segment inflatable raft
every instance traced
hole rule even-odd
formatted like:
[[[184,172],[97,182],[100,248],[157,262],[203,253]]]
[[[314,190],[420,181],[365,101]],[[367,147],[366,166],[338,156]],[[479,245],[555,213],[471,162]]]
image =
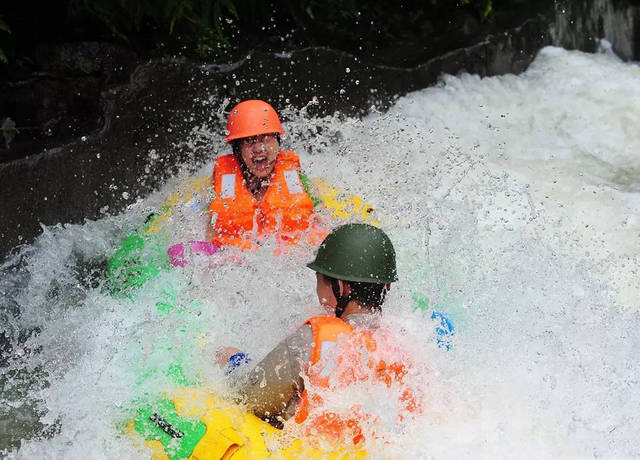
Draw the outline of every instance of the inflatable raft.
[[[292,439],[291,435],[275,428],[251,414],[245,413],[236,405],[197,388],[198,382],[187,379],[183,363],[179,356],[172,355],[167,361],[172,363],[166,373],[168,378],[184,388],[171,397],[158,399],[150,402],[147,397],[132,403],[136,417],[128,424],[128,431],[152,450],[154,459],[232,459],[295,458],[324,459],[365,458],[366,452],[337,446],[321,449],[316,440]],[[172,262],[170,219],[182,209],[191,208],[203,214],[204,219],[212,185],[210,177],[203,177],[192,181],[170,196],[157,211],[149,216],[144,224],[125,238],[122,244],[108,261],[107,278],[111,293],[116,296],[131,296],[133,292],[164,270],[172,269],[177,264]],[[356,221],[378,225],[382,224],[372,206],[359,196],[347,194],[320,177],[312,180],[301,176],[305,189],[315,190],[314,203],[325,216],[338,222]],[[451,348],[451,337],[454,333],[453,325],[446,315],[435,310],[426,297],[414,294],[414,309],[426,312],[434,322],[438,347],[447,350]],[[175,303],[170,300],[157,302],[158,311],[170,314]],[[160,369],[142,369],[139,383]],[[215,257],[214,251],[203,246],[202,253]],[[200,248],[192,244],[188,247],[193,251]]]
[[[366,457],[366,450],[337,446],[320,446],[317,439],[295,439],[251,414],[244,412],[237,406],[204,391],[191,388],[183,390],[171,399],[164,399],[143,406],[137,411],[135,419],[128,425],[128,431],[143,440],[145,446],[152,451],[152,459],[157,460],[177,460],[181,459],[202,460],[246,460],[275,458],[280,459],[360,459]]]

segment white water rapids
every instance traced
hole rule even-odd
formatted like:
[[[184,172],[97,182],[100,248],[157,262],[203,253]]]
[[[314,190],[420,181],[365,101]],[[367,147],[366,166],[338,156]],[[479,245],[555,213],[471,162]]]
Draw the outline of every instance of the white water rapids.
[[[387,113],[372,112],[366,119],[308,118],[304,111],[286,110],[284,146],[298,152],[308,176],[326,178],[339,187],[365,198],[376,210],[397,250],[400,278],[385,305],[384,319],[413,351],[420,374],[413,376],[428,398],[425,413],[406,431],[371,450],[371,458],[477,458],[640,457],[640,179],[640,66],[624,63],[607,51],[592,55],[545,47],[525,73],[480,79],[474,75],[446,76],[439,85],[403,96]],[[236,346],[259,358],[309,316],[318,313],[314,274],[303,266],[313,255],[308,250],[277,258],[270,247],[245,256],[245,262],[198,260],[185,268],[163,272],[128,299],[111,297],[103,286],[102,261],[113,254],[124,236],[137,227],[170,193],[197,176],[183,175],[120,215],[82,224],[51,227],[31,246],[2,263],[3,325],[14,351],[0,370],[0,432],[9,458],[142,458],[145,449],[124,432],[134,398],[167,390],[172,384],[161,372],[140,380],[140,368],[162,367],[167,354],[182,354],[210,388],[225,392],[224,375],[212,363],[214,351],[222,345]],[[457,328],[452,351],[437,348],[430,316],[412,308],[412,294],[418,292],[449,313]],[[184,211],[168,222],[175,242],[201,235],[205,218]],[[188,142],[207,141],[215,152],[225,152],[220,133],[197,127]],[[156,306],[159,300],[181,306],[185,313],[160,314]],[[210,174],[214,157],[196,175]],[[378,398],[379,411],[385,411],[385,398]]]

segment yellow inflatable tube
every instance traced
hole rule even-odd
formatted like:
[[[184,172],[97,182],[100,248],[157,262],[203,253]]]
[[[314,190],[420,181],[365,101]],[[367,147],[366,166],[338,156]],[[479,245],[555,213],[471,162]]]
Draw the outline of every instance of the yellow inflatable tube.
[[[325,449],[314,446],[308,440],[291,438],[285,431],[281,431],[252,415],[242,411],[239,407],[204,391],[191,388],[183,390],[171,400],[175,412],[171,414],[157,405],[155,409],[140,411],[136,420],[130,424],[130,431],[136,432],[145,437],[145,445],[152,450],[153,460],[175,460],[186,458],[193,460],[216,460],[291,459],[363,459],[367,456],[365,450],[338,446]],[[148,420],[140,420],[141,416]]]
[[[335,188],[324,178],[312,178],[309,182],[325,207],[331,212],[334,218],[344,220],[354,218],[375,226],[380,226],[381,222],[374,216],[374,208],[358,196],[348,194],[340,189]],[[152,222],[145,229],[145,236],[158,233],[163,225],[171,218],[174,208],[180,203],[187,203],[197,195],[205,194],[207,189],[212,186],[212,180],[210,176],[198,178],[190,182],[179,190],[170,194],[161,207],[161,210]]]
[[[315,178],[310,180],[311,183],[319,195],[323,205],[328,209],[332,211],[334,217],[338,219],[349,219],[353,217],[361,219],[363,223],[368,223],[375,226],[380,226],[381,222],[374,217],[374,208],[368,204],[359,196],[346,194],[342,190],[334,188],[329,182],[322,178]]]
[[[176,205],[180,203],[187,203],[198,194],[205,193],[207,188],[212,187],[212,177],[211,176],[201,177],[190,182],[183,188],[176,192],[171,193],[161,207],[161,211],[145,230],[145,236],[155,233],[159,233],[160,229],[170,218]]]

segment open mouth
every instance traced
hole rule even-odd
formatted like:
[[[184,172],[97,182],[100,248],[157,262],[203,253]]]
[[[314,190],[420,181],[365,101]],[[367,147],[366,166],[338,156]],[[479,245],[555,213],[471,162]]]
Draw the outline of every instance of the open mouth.
[[[257,156],[259,157],[254,157],[252,161],[255,168],[260,170],[265,169],[266,169],[270,166],[270,162],[267,157],[268,156]]]

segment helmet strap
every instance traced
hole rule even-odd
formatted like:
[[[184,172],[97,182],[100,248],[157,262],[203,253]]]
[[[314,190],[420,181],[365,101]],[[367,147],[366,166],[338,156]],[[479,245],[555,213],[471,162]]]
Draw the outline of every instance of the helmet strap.
[[[348,303],[352,300],[350,294],[346,296],[342,296],[340,292],[340,287],[339,282],[336,278],[331,278],[331,284],[332,290],[337,302],[335,309],[335,317],[340,318],[344,312]]]

